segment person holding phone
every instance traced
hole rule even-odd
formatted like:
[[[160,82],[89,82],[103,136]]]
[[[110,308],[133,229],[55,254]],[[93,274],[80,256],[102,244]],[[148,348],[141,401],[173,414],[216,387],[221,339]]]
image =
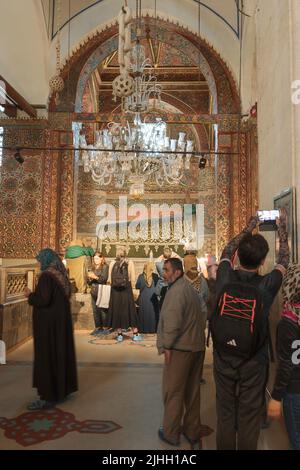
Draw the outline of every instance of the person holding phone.
[[[271,272],[263,276],[258,275],[259,268],[264,264],[269,248],[267,241],[261,234],[251,234],[259,223],[258,217],[251,217],[245,229],[237,236],[231,240],[223,250],[217,273],[216,288],[217,306],[213,313],[210,321],[214,350],[214,375],[216,386],[217,428],[217,450],[256,450],[260,431],[262,411],[264,403],[265,389],[268,377],[269,358],[268,349],[269,342],[268,325],[269,309],[281,286],[283,278],[289,263],[289,254],[286,211],[281,210],[278,222],[279,248],[277,263]],[[239,268],[234,271],[232,263],[236,250],[239,258]],[[245,320],[246,307],[252,309],[251,323]],[[235,315],[230,315],[232,306],[233,298]],[[250,340],[246,343],[249,349],[245,349],[245,337]],[[257,333],[251,336],[253,330]]]
[[[104,333],[108,331],[107,323],[108,309],[101,308],[96,305],[97,298],[98,294],[99,285],[107,283],[109,267],[102,253],[98,251],[96,251],[93,256],[93,262],[92,269],[88,271],[88,283],[91,287],[91,297],[93,313],[95,328],[91,334],[92,335],[98,335]]]
[[[259,220],[259,224],[260,231],[276,231],[277,229],[277,221],[280,215],[278,210],[260,210],[258,211],[257,212],[257,216]]]

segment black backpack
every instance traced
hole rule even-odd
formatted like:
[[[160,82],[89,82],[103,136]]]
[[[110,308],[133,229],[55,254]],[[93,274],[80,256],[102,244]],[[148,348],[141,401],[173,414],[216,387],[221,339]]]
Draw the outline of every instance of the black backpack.
[[[264,317],[262,292],[259,288],[260,279],[259,276],[255,276],[248,282],[243,281],[239,278],[239,274],[236,270],[232,276],[232,278],[223,288],[218,296],[218,300],[212,313],[209,326],[213,341],[214,347],[221,356],[231,356],[246,361],[252,358],[265,344],[268,340],[269,334],[268,323],[268,319]]]
[[[116,261],[113,267],[112,272],[111,279],[112,277],[112,287],[115,287],[121,289],[125,289],[129,283],[128,267],[128,263],[124,261],[122,262]]]

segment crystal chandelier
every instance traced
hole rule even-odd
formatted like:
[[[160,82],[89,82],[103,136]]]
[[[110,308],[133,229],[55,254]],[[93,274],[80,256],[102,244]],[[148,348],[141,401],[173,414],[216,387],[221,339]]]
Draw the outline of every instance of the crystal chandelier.
[[[119,50],[120,75],[113,81],[113,95],[121,97],[124,116],[120,123],[110,122],[105,130],[95,131],[95,142],[89,146],[83,133],[79,138],[79,146],[81,150],[81,162],[85,172],[90,172],[94,181],[102,186],[114,185],[117,190],[124,187],[125,183],[129,183],[129,192],[132,197],[139,198],[144,194],[144,186],[146,182],[152,180],[160,187],[167,185],[177,185],[183,182],[185,175],[190,169],[191,154],[193,150],[193,141],[186,139],[186,132],[179,132],[178,139],[172,139],[167,134],[167,124],[160,118],[156,118],[155,122],[148,122],[148,114],[143,121],[140,113],[150,113],[150,99],[160,100],[161,86],[157,84],[157,77],[145,71],[151,67],[150,59],[145,57],[145,50],[139,39],[140,29],[134,46],[131,50],[130,59],[128,53],[128,43],[131,14],[130,10],[126,5],[119,14],[120,35]],[[131,125],[125,117],[125,113],[135,116]],[[127,74],[132,73],[132,77]]]
[[[193,141],[184,139],[186,135],[183,131],[179,133],[178,139],[171,139],[167,135],[166,123],[161,119],[157,118],[155,123],[143,123],[138,113],[131,127],[128,122],[118,123],[109,123],[106,129],[95,132],[95,143],[88,145],[84,135],[80,135],[79,142],[84,172],[90,172],[94,181],[103,187],[113,183],[116,188],[121,189],[126,182],[139,182],[141,190],[143,188],[142,184],[152,178],[158,186],[179,184],[183,179],[185,174],[190,168],[191,153],[193,149]]]
[[[55,75],[50,78],[49,85],[51,93],[54,94],[56,104],[59,104],[59,94],[64,88],[64,81],[61,75],[60,65],[61,57],[60,31],[61,23],[61,0],[58,0],[57,7],[57,32],[56,55],[56,71]]]

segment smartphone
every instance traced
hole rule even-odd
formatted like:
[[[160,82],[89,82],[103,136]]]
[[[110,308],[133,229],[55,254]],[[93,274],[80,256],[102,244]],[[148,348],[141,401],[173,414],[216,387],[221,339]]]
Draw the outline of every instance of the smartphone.
[[[261,231],[277,231],[276,218],[279,218],[279,210],[260,210],[256,212],[260,222],[259,227],[260,232]]]
[[[261,222],[276,221],[276,218],[279,218],[279,210],[259,210],[258,212],[257,210],[257,215],[259,218],[259,219]]]

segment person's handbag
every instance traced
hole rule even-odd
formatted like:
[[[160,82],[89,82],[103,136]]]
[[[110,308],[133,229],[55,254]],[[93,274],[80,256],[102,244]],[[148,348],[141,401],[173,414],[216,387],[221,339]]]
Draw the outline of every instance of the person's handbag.
[[[96,303],[97,307],[102,308],[109,308],[110,297],[111,291],[111,286],[109,285],[102,285],[100,284],[98,288],[98,292],[97,299]]]

